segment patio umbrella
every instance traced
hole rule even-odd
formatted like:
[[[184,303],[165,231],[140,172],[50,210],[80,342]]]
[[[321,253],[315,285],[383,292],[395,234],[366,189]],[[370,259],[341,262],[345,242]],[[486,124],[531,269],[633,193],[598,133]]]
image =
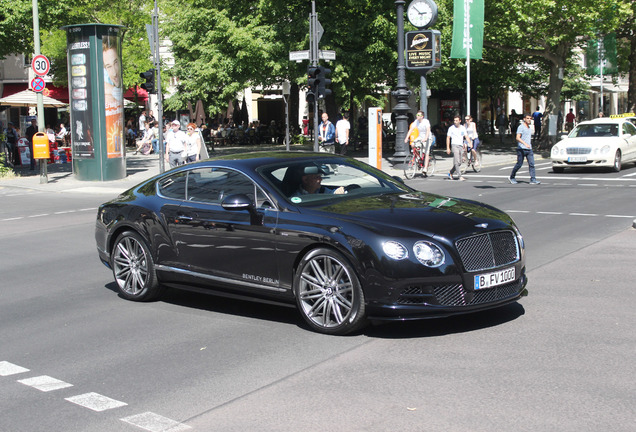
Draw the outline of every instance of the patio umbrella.
[[[233,101],[231,100],[229,100],[227,109],[224,117],[229,119],[233,117],[234,112],[234,108]]]
[[[199,99],[196,103],[194,113],[194,120],[193,120],[196,125],[200,125],[205,122],[206,118],[205,110],[204,109],[203,102]]]
[[[0,98],[0,105],[4,105],[18,107],[24,107],[37,106],[37,94],[30,90],[23,90],[23,91],[13,94],[4,98]],[[45,108],[50,108],[61,107],[69,105],[65,103],[47,96],[43,96],[43,103]]]
[[[248,122],[249,124],[249,115],[248,111],[245,97],[243,97],[243,99],[241,109],[241,117],[243,122],[247,124]]]

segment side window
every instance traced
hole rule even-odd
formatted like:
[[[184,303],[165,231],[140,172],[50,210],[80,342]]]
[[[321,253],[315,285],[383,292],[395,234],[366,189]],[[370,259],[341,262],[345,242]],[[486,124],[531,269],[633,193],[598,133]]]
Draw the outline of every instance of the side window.
[[[158,185],[158,190],[159,194],[165,197],[170,198],[184,200],[186,196],[185,192],[186,190],[186,172],[181,172],[161,180]]]
[[[627,123],[627,122],[623,124],[623,133],[626,134],[631,134],[632,136],[636,135],[636,127],[630,123]]]
[[[189,172],[187,186],[187,199],[193,201],[220,204],[225,197],[235,194],[246,194],[253,202],[255,199],[255,185],[248,177],[234,170],[218,168],[201,168]]]

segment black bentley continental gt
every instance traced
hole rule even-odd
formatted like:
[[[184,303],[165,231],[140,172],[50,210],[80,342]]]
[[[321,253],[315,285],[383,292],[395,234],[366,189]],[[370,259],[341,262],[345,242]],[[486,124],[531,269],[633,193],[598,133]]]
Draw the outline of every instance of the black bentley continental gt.
[[[149,179],[99,207],[95,232],[99,258],[112,270],[121,296],[131,300],[148,301],[157,298],[165,286],[237,297],[295,304],[308,325],[318,332],[341,335],[357,330],[370,320],[405,320],[450,316],[498,307],[516,301],[526,293],[524,240],[510,216],[496,208],[478,202],[430,194],[410,188],[400,180],[355,159],[335,155],[292,152],[258,152],[217,158],[181,166]]]

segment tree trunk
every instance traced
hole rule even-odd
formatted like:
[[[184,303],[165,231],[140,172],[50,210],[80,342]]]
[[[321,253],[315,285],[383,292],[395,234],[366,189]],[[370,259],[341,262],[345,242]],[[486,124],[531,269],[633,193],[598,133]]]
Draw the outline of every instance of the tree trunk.
[[[629,72],[628,101],[628,105],[627,112],[636,112],[636,32],[634,32],[629,39],[631,48],[630,50],[629,59],[630,70]]]

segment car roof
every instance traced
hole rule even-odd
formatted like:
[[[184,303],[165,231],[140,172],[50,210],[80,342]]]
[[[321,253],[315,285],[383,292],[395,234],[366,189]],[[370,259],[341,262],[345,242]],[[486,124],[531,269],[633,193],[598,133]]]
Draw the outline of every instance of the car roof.
[[[592,124],[619,124],[624,123],[624,122],[629,120],[630,119],[625,117],[617,118],[613,118],[603,117],[601,118],[597,118],[590,120],[584,121],[579,123],[579,125]]]

